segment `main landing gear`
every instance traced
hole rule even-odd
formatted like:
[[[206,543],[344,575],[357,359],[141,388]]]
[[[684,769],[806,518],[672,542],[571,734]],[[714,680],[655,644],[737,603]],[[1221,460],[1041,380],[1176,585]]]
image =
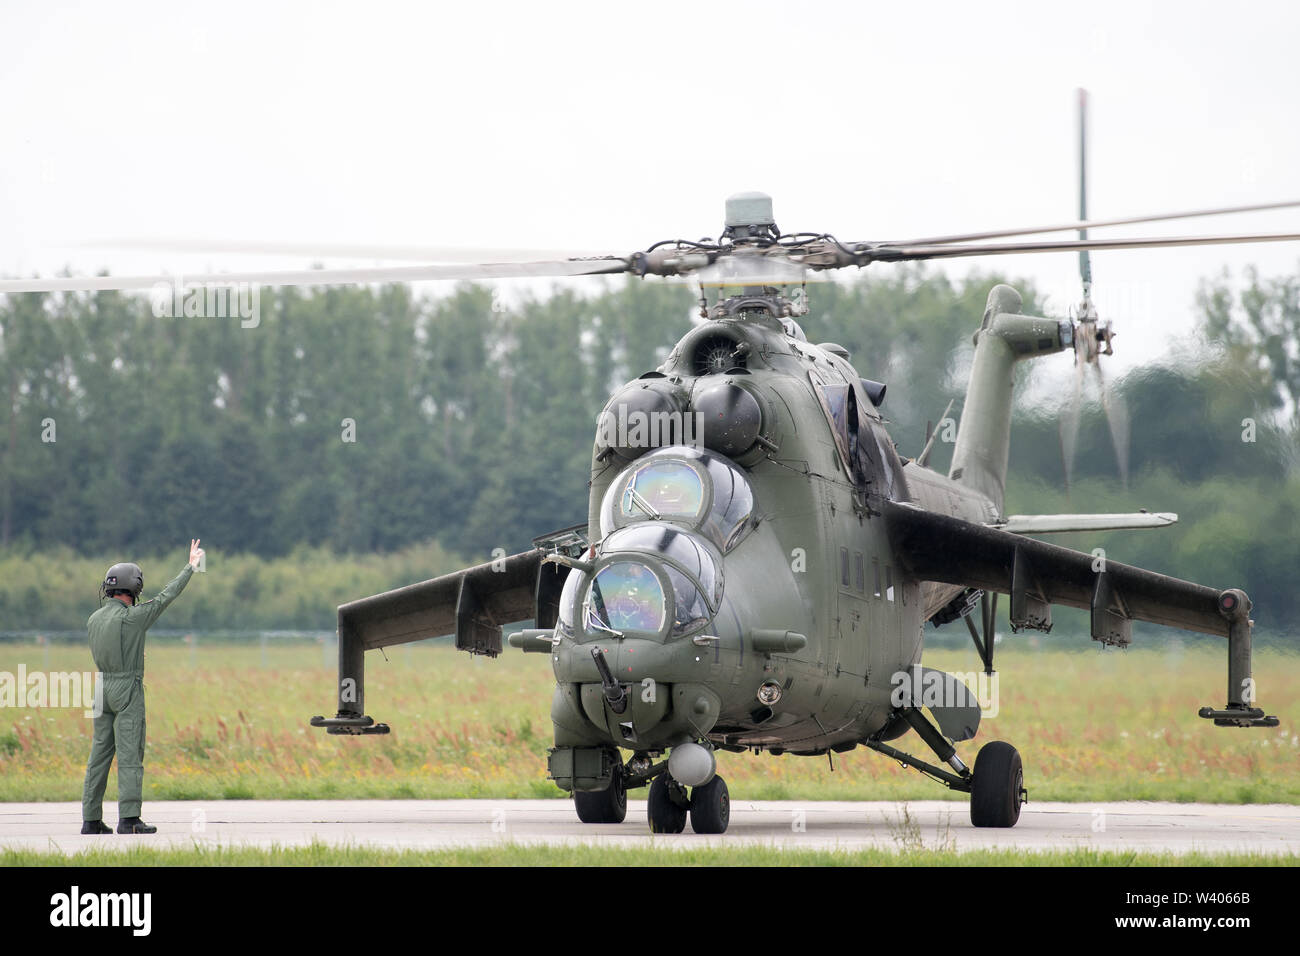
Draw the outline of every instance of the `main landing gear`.
[[[977,827],[1008,828],[1016,825],[1025,793],[1021,757],[1013,746],[1001,741],[991,741],[978,752],[972,781],[970,813],[972,824]]]
[[[951,789],[971,794],[970,817],[975,827],[1010,828],[1017,824],[1022,804],[1027,802],[1027,792],[1024,786],[1022,761],[1016,749],[1005,741],[988,742],[978,753],[973,773],[957,756],[954,747],[926,718],[917,707],[908,707],[899,709],[898,716],[907,722],[952,770],[947,770],[927,763],[875,739],[866,742],[867,746],[944,783]]]

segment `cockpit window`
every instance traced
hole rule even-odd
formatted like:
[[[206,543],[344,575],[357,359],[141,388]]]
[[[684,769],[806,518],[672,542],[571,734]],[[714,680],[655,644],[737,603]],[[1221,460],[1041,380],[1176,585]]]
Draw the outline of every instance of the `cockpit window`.
[[[597,572],[585,605],[585,626],[590,630],[659,632],[666,622],[666,603],[664,591],[659,579],[649,567],[638,562],[615,562]]]
[[[708,544],[694,534],[673,526],[647,522],[619,530],[605,539],[601,546],[602,552],[639,551],[663,554],[675,561],[699,582],[715,605],[721,598],[723,583],[718,561]]]
[[[611,485],[602,504],[601,531],[606,536],[623,526],[648,521],[666,521],[700,529],[708,540],[724,553],[737,545],[751,525],[755,507],[752,490],[743,471],[724,457],[687,446],[672,446],[660,450],[629,466]]]
[[[638,469],[623,491],[620,507],[622,516],[639,519],[657,519],[667,516],[693,518],[699,514],[704,498],[704,489],[700,474],[683,462],[665,461],[649,463]]]
[[[711,507],[703,526],[705,532],[724,553],[731,550],[747,530],[754,504],[752,491],[748,482],[739,470],[709,456],[705,461],[713,486],[713,498]]]
[[[833,436],[838,455],[838,459],[846,472],[852,474],[852,458],[849,446],[850,414],[850,387],[840,383],[827,384],[816,370],[809,370],[808,374]]]
[[[674,620],[671,632],[672,636],[685,635],[706,625],[712,616],[704,597],[696,583],[690,578],[671,566],[666,566],[665,569],[673,588],[674,596]]]
[[[558,623],[561,631],[567,635],[572,636],[574,632],[574,606],[579,588],[580,581],[584,577],[583,573],[577,570],[570,570],[566,575],[559,600]]]

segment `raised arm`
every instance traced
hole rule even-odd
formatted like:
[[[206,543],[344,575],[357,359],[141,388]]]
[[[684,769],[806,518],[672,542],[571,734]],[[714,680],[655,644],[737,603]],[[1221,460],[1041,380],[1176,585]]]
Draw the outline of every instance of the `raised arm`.
[[[151,600],[136,605],[128,611],[128,618],[141,624],[146,628],[152,625],[167,607],[184,589],[195,569],[203,559],[204,551],[200,548],[198,539],[191,539],[189,563]]]

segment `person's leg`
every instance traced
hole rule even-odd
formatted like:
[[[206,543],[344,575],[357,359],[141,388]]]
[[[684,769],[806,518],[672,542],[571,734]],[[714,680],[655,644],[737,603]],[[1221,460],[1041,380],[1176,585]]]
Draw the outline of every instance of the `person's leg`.
[[[119,796],[119,833],[127,826],[126,832],[153,832],[152,828],[141,829],[140,818],[142,804],[143,762],[145,743],[145,708],[143,686],[139,681],[133,683],[129,699],[115,721],[118,764]],[[132,824],[136,825],[133,831],[129,828]]]
[[[102,821],[102,802],[115,749],[114,713],[105,699],[102,713],[94,718],[92,744],[83,787],[83,823],[92,823]],[[83,826],[83,832],[104,832],[100,829],[89,830]]]

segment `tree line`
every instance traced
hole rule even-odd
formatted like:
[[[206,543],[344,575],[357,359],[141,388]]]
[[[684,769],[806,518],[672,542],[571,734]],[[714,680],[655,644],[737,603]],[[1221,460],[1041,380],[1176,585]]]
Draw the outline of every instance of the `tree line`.
[[[295,554],[381,555],[432,543],[450,560],[487,561],[494,548],[524,549],[535,535],[584,520],[591,445],[597,414],[616,386],[660,364],[691,322],[698,305],[687,286],[629,279],[583,295],[562,289],[505,306],[489,287],[465,284],[440,297],[416,296],[408,286],[262,290],[256,327],[231,319],[155,315],[147,297],[110,293],[0,296],[0,558],[70,551],[108,561],[165,553],[196,535],[216,552],[271,561]],[[1073,482],[1066,492],[1054,402],[1032,400],[1016,413],[1009,511],[1175,510],[1184,518],[1173,530],[1104,538],[1117,558],[1216,585],[1240,585],[1280,614],[1300,609],[1289,580],[1300,559],[1294,542],[1296,407],[1300,378],[1294,345],[1300,338],[1300,278],[1266,280],[1252,274],[1240,292],[1223,276],[1205,284],[1198,304],[1198,326],[1215,350],[1180,350],[1126,378],[1119,387],[1131,415],[1131,480],[1124,489],[1098,403],[1085,409]],[[913,267],[812,287],[802,324],[811,342],[835,341],[848,349],[860,374],[889,383],[884,410],[903,455],[915,455],[951,398],[958,418],[973,333],[996,274],[958,280]],[[1032,286],[1013,282],[1026,298],[1025,311],[1043,314]],[[1030,381],[1025,395],[1040,396],[1070,388]],[[931,464],[944,469],[951,448],[939,442]],[[16,614],[23,601],[10,591],[0,604]]]

